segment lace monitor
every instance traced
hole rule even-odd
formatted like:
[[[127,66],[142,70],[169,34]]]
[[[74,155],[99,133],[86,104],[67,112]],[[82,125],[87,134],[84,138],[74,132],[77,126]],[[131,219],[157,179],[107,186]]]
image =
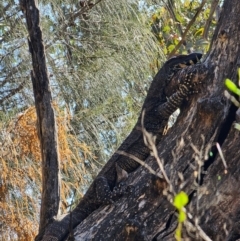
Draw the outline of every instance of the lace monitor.
[[[144,161],[149,156],[150,151],[144,143],[141,125],[141,116],[144,109],[145,111],[144,126],[146,130],[156,136],[156,141],[159,142],[170,115],[178,108],[179,108],[186,97],[194,92],[194,88],[191,82],[192,78],[191,74],[184,79],[179,85],[176,91],[168,98],[165,93],[165,90],[174,74],[181,69],[190,65],[196,64],[202,55],[198,53],[194,53],[187,55],[182,55],[172,58],[165,63],[154,78],[149,89],[148,93],[143,105],[141,113],[134,128],[118,149],[118,151],[122,151],[135,156]],[[122,195],[121,182],[123,177],[122,174],[126,174],[132,172],[138,168],[139,164],[129,157],[119,154],[116,151],[97,176],[82,199],[70,215],[68,213],[62,220],[55,220],[47,227],[42,239],[40,234],[35,240],[54,241],[61,241],[66,239],[69,234],[69,225],[70,221],[73,229],[94,211],[102,205],[111,203],[120,196]]]

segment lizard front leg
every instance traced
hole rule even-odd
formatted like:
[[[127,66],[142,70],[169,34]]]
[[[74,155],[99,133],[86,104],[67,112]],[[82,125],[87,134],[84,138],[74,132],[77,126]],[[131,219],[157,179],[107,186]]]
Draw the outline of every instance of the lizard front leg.
[[[170,115],[181,106],[183,102],[188,96],[199,92],[196,90],[196,86],[199,85],[193,81],[196,75],[196,70],[192,71],[194,72],[187,73],[187,74],[184,80],[179,85],[179,87],[177,91],[172,95],[168,98],[167,102],[161,105],[159,105],[157,110],[159,115],[162,117],[160,118],[169,118]],[[198,83],[200,84],[201,82]]]

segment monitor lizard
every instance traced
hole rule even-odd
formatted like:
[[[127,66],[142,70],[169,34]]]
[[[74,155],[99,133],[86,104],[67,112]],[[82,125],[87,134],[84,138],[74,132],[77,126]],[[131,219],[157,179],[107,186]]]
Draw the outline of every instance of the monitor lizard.
[[[131,132],[118,149],[113,155],[103,168],[90,186],[86,193],[74,210],[65,216],[60,220],[56,219],[47,227],[44,235],[40,234],[36,237],[36,241],[40,240],[49,241],[65,241],[69,234],[69,223],[74,228],[79,224],[94,211],[103,205],[111,203],[121,196],[126,189],[123,188],[121,184],[127,173],[133,172],[141,165],[127,156],[119,154],[121,151],[133,155],[143,161],[150,155],[150,149],[145,145],[143,137],[141,119],[143,111],[145,112],[145,117],[143,123],[145,129],[149,132],[156,136],[156,142],[158,143],[161,138],[162,134],[170,116],[176,109],[180,107],[183,101],[188,96],[194,92],[193,86],[191,82],[192,77],[191,74],[184,79],[179,85],[175,92],[168,98],[167,97],[165,91],[166,88],[170,82],[173,75],[178,71],[190,65],[196,64],[203,55],[196,52],[188,55],[179,55],[168,60],[162,67],[154,78],[150,86],[139,117],[136,124]]]

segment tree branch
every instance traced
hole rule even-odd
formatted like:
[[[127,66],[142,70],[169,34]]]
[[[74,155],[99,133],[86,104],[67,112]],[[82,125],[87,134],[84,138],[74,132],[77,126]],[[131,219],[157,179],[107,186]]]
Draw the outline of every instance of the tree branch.
[[[29,36],[28,43],[29,41],[29,50],[32,57],[33,69],[31,72],[31,76],[33,87],[38,124],[38,132],[41,146],[42,166],[42,194],[39,233],[40,234],[36,239],[41,239],[41,233],[48,224],[52,221],[53,217],[57,215],[59,210],[60,198],[59,158],[56,125],[54,112],[52,104],[52,99],[46,63],[45,57],[45,53],[42,36],[42,32],[39,25],[39,12],[35,0],[21,0],[21,6],[22,10],[25,14]]]
[[[175,55],[176,52],[184,42],[187,34],[189,30],[196,20],[196,19],[202,10],[204,6],[207,1],[208,0],[203,0],[197,11],[194,16],[188,24],[185,31],[184,32],[182,36],[182,38],[172,51],[168,56],[168,58],[170,58]]]
[[[217,6],[218,6],[219,0],[213,0],[211,4],[211,8],[210,10],[209,17],[206,22],[204,29],[203,36],[204,39],[207,39],[210,26],[211,22],[212,21],[214,12]]]

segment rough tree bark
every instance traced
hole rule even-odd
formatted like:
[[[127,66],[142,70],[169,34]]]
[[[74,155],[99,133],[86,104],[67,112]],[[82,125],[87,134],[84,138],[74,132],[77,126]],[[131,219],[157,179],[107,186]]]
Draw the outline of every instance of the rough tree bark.
[[[42,163],[42,192],[41,207],[39,233],[41,233],[55,215],[56,216],[59,210],[60,194],[59,169],[59,158],[58,151],[57,132],[55,120],[54,111],[52,104],[52,99],[47,68],[46,65],[45,54],[41,30],[39,24],[39,11],[34,0],[22,0],[20,3],[21,10],[25,13],[28,32],[29,34],[29,50],[32,57],[33,69],[31,72],[31,76],[33,87],[37,115],[39,139],[40,139]]]
[[[240,13],[240,0],[225,0],[223,6],[221,15],[212,40],[210,51],[202,64],[208,69],[204,90],[198,95],[192,98],[184,108],[175,124],[157,146],[158,154],[164,162],[164,168],[176,193],[182,190],[189,194],[189,203],[187,207],[188,218],[181,235],[190,240],[237,240],[240,236],[240,193],[237,189],[240,185],[240,168],[238,164],[240,157],[239,140],[240,142],[239,131],[234,128],[234,122],[240,120],[240,113],[224,95],[224,83],[225,77],[237,81],[237,69],[240,64],[240,47],[239,43],[240,35],[239,17]],[[128,181],[134,188],[134,192],[128,196],[122,198],[114,204],[102,207],[94,212],[75,229],[75,240],[167,240],[175,240],[174,235],[177,225],[177,213],[172,204],[171,200],[174,194],[168,190],[163,191],[164,186],[158,178],[150,173],[145,167],[141,167],[131,174]],[[216,141],[220,145],[227,162],[227,172],[216,148]],[[149,157],[146,162],[159,173],[159,168],[154,157]],[[208,156],[211,151],[212,155]]]

